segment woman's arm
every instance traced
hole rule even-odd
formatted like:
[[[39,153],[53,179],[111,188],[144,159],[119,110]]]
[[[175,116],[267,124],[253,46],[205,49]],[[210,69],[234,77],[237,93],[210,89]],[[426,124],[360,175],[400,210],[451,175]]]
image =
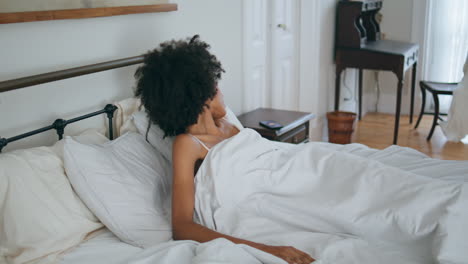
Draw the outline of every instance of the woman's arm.
[[[292,247],[282,247],[270,246],[222,234],[198,224],[193,221],[195,193],[194,184],[194,172],[195,164],[198,159],[203,159],[207,151],[197,143],[188,135],[180,135],[175,138],[173,149],[173,181],[172,204],[172,218],[173,236],[174,240],[194,240],[200,242],[205,242],[220,238],[224,238],[238,244],[245,244],[274,255],[283,259],[289,263],[306,264],[314,261],[309,255]]]

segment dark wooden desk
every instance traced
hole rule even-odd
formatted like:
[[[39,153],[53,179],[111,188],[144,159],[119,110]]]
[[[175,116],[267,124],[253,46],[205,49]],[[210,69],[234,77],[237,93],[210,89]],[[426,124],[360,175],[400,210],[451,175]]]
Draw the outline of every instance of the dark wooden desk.
[[[358,119],[361,120],[362,106],[362,73],[363,69],[391,71],[398,77],[395,119],[393,144],[397,144],[399,124],[401,108],[401,99],[405,72],[412,66],[411,104],[410,105],[410,123],[412,123],[413,117],[415,82],[419,48],[417,44],[387,40],[376,40],[378,41],[369,42],[360,48],[336,47],[335,52],[336,58],[335,103],[334,109],[339,111],[341,73],[346,68],[357,68],[359,72],[358,109]]]

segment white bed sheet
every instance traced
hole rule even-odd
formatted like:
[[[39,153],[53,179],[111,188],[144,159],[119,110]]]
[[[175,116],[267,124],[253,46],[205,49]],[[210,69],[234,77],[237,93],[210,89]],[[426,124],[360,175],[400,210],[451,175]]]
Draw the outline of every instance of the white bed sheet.
[[[62,264],[79,264],[83,263],[92,264],[121,264],[125,263],[138,264],[171,264],[175,263],[186,264],[190,263],[195,264],[216,263],[233,264],[241,263],[246,264],[258,264],[262,263],[281,264],[286,264],[282,260],[258,250],[244,245],[237,245],[225,239],[217,239],[203,244],[193,241],[172,241],[164,242],[148,248],[144,249],[133,246],[121,241],[112,233],[107,229],[101,231],[98,235],[83,243],[64,255],[59,263]]]
[[[98,231],[99,233],[92,238],[82,243],[68,252],[64,254],[59,263],[62,264],[80,264],[84,263],[91,264],[113,264],[126,263],[136,254],[142,251],[142,249],[123,242],[110,231],[106,228]]]

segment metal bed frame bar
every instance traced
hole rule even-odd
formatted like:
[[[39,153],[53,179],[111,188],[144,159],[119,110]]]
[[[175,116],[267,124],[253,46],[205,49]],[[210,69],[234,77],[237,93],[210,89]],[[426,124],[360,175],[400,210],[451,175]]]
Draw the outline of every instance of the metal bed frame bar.
[[[51,125],[41,128],[9,138],[0,138],[0,153],[5,146],[9,143],[44,132],[50,130],[55,129],[60,141],[63,138],[64,130],[67,125],[78,121],[99,115],[105,113],[107,114],[109,130],[109,139],[112,140],[113,138],[113,115],[117,107],[111,104],[107,104],[102,110],[97,111],[81,116],[68,120],[60,119],[56,119]]]
[[[40,84],[66,79],[89,74],[128,66],[142,63],[144,59],[144,55],[129,57],[121,59],[94,64],[78,67],[57,71],[36,75],[15,79],[0,82],[0,93],[19,89]],[[15,141],[53,129],[55,129],[58,135],[59,140],[63,138],[64,130],[67,125],[75,122],[101,114],[106,113],[109,120],[109,138],[113,140],[113,127],[112,122],[113,118],[113,114],[117,107],[111,104],[107,104],[104,109],[68,120],[60,119],[55,120],[52,125],[41,128],[9,138],[4,138],[0,137],[0,152],[9,143]]]
[[[144,55],[139,55],[141,56],[130,57],[122,59],[110,61],[68,69],[52,72],[36,75],[15,79],[0,82],[0,93],[18,89],[26,87],[70,78],[89,74],[104,71],[128,66],[138,64],[143,62]]]

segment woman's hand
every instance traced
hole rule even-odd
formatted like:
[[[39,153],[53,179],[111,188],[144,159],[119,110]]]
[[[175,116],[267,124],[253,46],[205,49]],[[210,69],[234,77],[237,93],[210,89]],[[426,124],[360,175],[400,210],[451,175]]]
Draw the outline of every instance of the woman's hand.
[[[260,249],[284,260],[290,264],[311,264],[309,263],[316,261],[312,257],[305,253],[293,247],[287,246],[270,246],[266,245]]]

